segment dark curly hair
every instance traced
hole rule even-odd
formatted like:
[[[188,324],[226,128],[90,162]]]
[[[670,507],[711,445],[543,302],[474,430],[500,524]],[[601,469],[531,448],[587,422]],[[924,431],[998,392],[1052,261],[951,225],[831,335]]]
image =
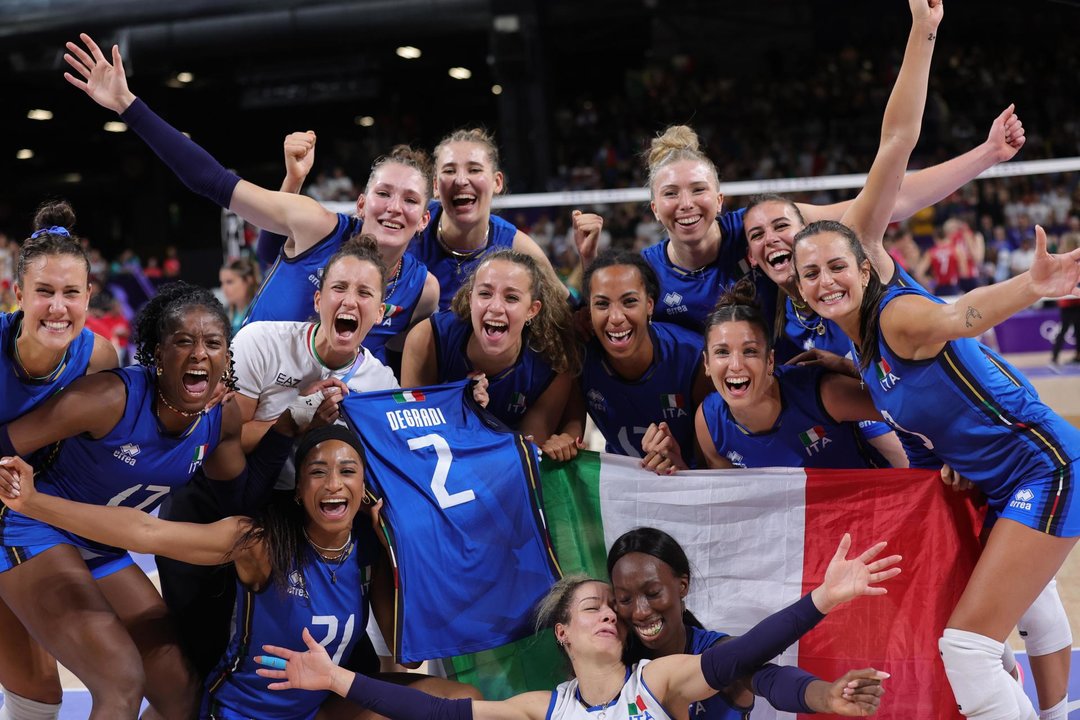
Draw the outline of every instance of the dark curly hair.
[[[70,232],[76,221],[74,210],[66,201],[60,200],[46,203],[38,208],[33,221],[34,233],[22,243],[17,262],[15,278],[21,284],[29,265],[40,257],[58,255],[69,255],[82,260],[88,275],[90,271],[89,259],[78,237]]]
[[[760,329],[766,341],[766,353],[772,349],[774,340],[759,304],[756,299],[756,287],[750,278],[743,278],[722,292],[715,306],[706,319],[704,331],[706,342],[711,329],[723,323],[744,321]]]
[[[156,364],[155,352],[164,337],[175,329],[189,310],[196,308],[206,309],[220,321],[227,340],[231,343],[231,324],[223,306],[209,289],[179,280],[162,286],[159,291],[139,312],[135,321],[134,332],[136,347],[135,362],[150,368]],[[235,390],[235,374],[231,347],[228,351],[228,362],[222,381],[228,389]]]
[[[637,269],[641,277],[647,297],[655,303],[659,297],[660,286],[657,274],[650,264],[637,252],[621,249],[609,248],[600,252],[584,273],[582,284],[583,293],[587,299],[591,298],[591,281],[596,271],[604,268],[618,266],[629,266]]]

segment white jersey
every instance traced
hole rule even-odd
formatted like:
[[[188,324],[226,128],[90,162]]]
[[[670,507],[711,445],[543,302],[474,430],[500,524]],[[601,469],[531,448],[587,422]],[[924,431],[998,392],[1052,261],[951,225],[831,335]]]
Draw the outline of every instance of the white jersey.
[[[629,670],[628,677],[618,697],[605,705],[588,707],[581,698],[578,689],[578,679],[574,679],[560,684],[553,692],[553,698],[546,720],[671,720],[671,717],[647,687],[642,677],[643,670],[650,660],[642,660]]]
[[[365,349],[353,365],[333,370],[324,365],[313,353],[312,342],[317,324],[308,322],[280,321],[256,321],[243,326],[232,341],[237,392],[258,402],[253,420],[272,421],[284,412],[297,396],[300,389],[313,382],[332,377],[342,380],[351,392],[397,389],[399,385],[392,371]],[[290,454],[283,467],[274,488],[284,490],[295,488],[295,468]]]

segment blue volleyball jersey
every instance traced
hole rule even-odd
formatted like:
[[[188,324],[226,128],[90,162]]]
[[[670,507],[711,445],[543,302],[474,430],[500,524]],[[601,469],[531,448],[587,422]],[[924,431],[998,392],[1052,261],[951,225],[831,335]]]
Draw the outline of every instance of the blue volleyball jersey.
[[[748,720],[752,707],[739,709],[733,706],[723,693],[718,693],[707,699],[691,704],[688,717],[692,720]],[[687,638],[686,654],[700,655],[722,638],[729,636],[725,633],[712,631],[692,626],[686,626]]]
[[[88,504],[132,507],[149,512],[153,511],[172,490],[187,483],[219,443],[221,431],[221,405],[193,419],[188,428],[178,436],[164,434],[153,407],[156,392],[152,369],[139,365],[112,370],[124,382],[127,397],[124,413],[115,427],[104,437],[96,440],[85,434],[66,439],[61,444],[54,463],[36,477],[36,491]],[[48,526],[5,508],[2,520],[3,541],[9,552],[13,547],[38,545],[38,529]],[[65,531],[60,531],[74,545],[100,555],[122,554],[122,550],[90,541]],[[56,532],[50,529],[46,536],[53,538]]]
[[[420,300],[428,274],[427,268],[413,256],[407,253],[402,256],[400,271],[387,283],[384,295],[384,312],[383,319],[372,327],[362,343],[381,363],[387,364],[386,343],[392,338],[410,327],[416,307]]]
[[[86,374],[94,347],[95,337],[91,330],[84,328],[69,345],[62,361],[46,378],[33,378],[27,375],[15,360],[15,344],[24,313],[18,312],[0,314],[0,346],[3,350],[0,361],[0,423],[7,423],[26,413],[78,378]]]
[[[835,421],[826,411],[820,397],[820,383],[826,371],[819,366],[777,366],[774,372],[781,394],[781,411],[773,427],[765,432],[753,433],[740,424],[733,416],[719,392],[710,393],[702,403],[704,417],[717,452],[739,467],[794,467],[839,469],[850,468],[888,467],[880,455],[862,441],[855,423]]]
[[[700,335],[675,325],[655,323],[648,327],[653,345],[653,361],[641,378],[632,381],[621,378],[608,363],[599,340],[592,338],[586,346],[581,379],[581,390],[585,398],[589,414],[605,438],[606,452],[642,458],[641,441],[646,430],[651,423],[667,422],[686,460],[693,461],[694,423],[692,398],[695,375],[702,366],[702,340]]]
[[[876,405],[891,425],[916,437],[929,452],[978,485],[996,510],[1004,506],[1015,486],[1028,479],[1061,477],[1061,503],[1071,499],[1072,462],[1080,456],[1080,432],[1046,406],[1020,372],[976,340],[963,338],[948,342],[936,357],[922,361],[903,360],[892,351],[882,335],[874,359],[861,373]],[[889,288],[879,305],[879,313],[893,300],[903,295],[918,295],[944,304],[922,288]]]
[[[523,334],[523,348],[514,364],[496,375],[489,377],[487,410],[513,430],[519,428],[528,409],[532,407],[555,378],[557,374],[550,364],[538,353],[528,346],[528,334],[526,330]],[[460,318],[451,310],[436,312],[431,318],[435,344],[439,383],[448,383],[464,379],[474,370],[467,356],[467,343],[473,332],[471,322]]]
[[[399,660],[407,662],[452,656],[492,648],[532,634],[532,609],[560,574],[544,522],[536,447],[508,429],[474,404],[467,381],[448,385],[347,395],[342,403],[343,416],[362,441],[368,485],[385,502],[381,515],[397,576],[397,615],[392,639]]]
[[[238,582],[232,634],[227,650],[206,681],[201,716],[232,720],[286,720],[313,718],[330,692],[298,690],[273,691],[266,688],[270,681],[257,675],[254,657],[263,654],[262,645],[271,644],[299,651],[306,650],[301,633],[306,626],[336,664],[348,658],[357,641],[366,631],[368,612],[368,590],[373,562],[381,550],[369,530],[357,537],[353,550],[342,562],[325,560],[310,546],[304,545],[305,565],[302,572],[293,569],[288,575],[286,589],[272,582],[260,591],[253,591]]]
[[[305,321],[314,315],[313,303],[314,293],[318,290],[323,271],[328,261],[350,237],[360,232],[362,221],[358,218],[339,213],[335,229],[324,238],[303,252],[288,258],[283,247],[271,268],[266,274],[261,287],[249,306],[244,323],[267,320],[288,321]]]
[[[431,219],[426,228],[413,239],[408,249],[437,279],[440,285],[439,310],[448,309],[454,295],[470,276],[484,256],[496,250],[512,248],[514,238],[518,230],[516,226],[496,215],[490,215],[487,244],[482,248],[459,257],[450,254],[438,239],[438,229],[441,219],[442,205],[434,200],[429,203]]]
[[[670,238],[642,250],[642,256],[657,273],[660,289],[653,315],[654,321],[676,324],[698,333],[703,331],[707,316],[713,309],[721,293],[743,277],[750,276],[754,281],[766,320],[771,324],[776,309],[777,287],[764,273],[751,268],[748,257],[748,245],[743,228],[745,208],[721,214],[717,219],[721,229],[721,237],[717,259],[700,269],[693,270],[682,268],[670,261],[667,251]]]

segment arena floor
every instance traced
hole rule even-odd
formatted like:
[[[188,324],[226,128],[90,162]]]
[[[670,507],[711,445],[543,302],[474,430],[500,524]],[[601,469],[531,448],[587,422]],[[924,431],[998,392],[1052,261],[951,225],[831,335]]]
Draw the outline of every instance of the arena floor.
[[[1080,428],[1080,364],[1050,365],[1048,352],[1007,356],[1008,360],[1024,371],[1047,404]],[[1058,576],[1060,593],[1072,623],[1074,637],[1080,638],[1080,552],[1074,552],[1064,566]],[[90,704],[89,694],[74,676],[62,669],[65,692],[65,701],[61,716],[62,720],[75,720],[88,717]],[[1074,649],[1073,678],[1069,696],[1074,699],[1069,709],[1080,709],[1080,660]],[[151,558],[140,558],[140,564],[156,579]],[[1023,645],[1015,631],[1010,641],[1015,649],[1022,650]],[[1034,699],[1034,690],[1029,677],[1024,684]],[[1026,666],[1025,658],[1019,654],[1022,665]]]

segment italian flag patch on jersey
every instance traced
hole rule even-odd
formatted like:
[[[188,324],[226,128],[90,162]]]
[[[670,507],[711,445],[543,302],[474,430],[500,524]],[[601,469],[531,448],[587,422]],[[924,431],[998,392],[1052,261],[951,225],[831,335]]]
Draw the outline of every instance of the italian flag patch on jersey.
[[[393,397],[398,404],[417,402],[422,402],[426,399],[422,391],[414,390],[407,390],[398,393],[394,393]]]

